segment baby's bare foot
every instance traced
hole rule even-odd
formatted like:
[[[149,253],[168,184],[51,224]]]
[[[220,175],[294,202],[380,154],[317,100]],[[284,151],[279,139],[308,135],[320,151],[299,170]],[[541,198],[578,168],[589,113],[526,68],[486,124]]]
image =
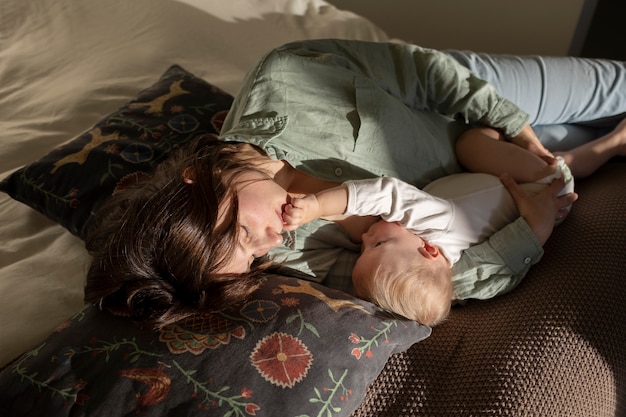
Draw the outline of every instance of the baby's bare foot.
[[[617,154],[622,156],[626,156],[626,118],[624,118],[615,128],[610,134],[615,142],[616,149],[618,149]]]

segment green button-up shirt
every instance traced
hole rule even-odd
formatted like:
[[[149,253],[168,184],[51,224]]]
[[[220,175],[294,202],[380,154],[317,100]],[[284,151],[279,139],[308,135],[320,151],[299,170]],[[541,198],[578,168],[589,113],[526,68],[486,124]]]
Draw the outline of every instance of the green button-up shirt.
[[[292,43],[269,52],[248,74],[222,129],[222,135],[225,140],[251,143],[260,147],[272,158],[286,161],[299,170],[323,179],[340,182],[377,176],[393,176],[420,187],[439,177],[462,171],[454,155],[454,141],[469,124],[484,124],[500,129],[508,138],[517,135],[527,122],[529,116],[512,103],[501,97],[490,84],[478,78],[444,53],[412,45],[338,40],[319,40]],[[520,218],[492,236],[488,241],[469,248],[453,267],[453,278],[458,299],[487,298],[507,291],[516,286],[531,266],[541,258],[543,250],[526,222]],[[298,271],[298,275],[347,291],[351,290],[351,271],[360,248],[352,243],[342,229],[334,223],[317,220],[286,235],[285,244],[270,253],[290,271]]]

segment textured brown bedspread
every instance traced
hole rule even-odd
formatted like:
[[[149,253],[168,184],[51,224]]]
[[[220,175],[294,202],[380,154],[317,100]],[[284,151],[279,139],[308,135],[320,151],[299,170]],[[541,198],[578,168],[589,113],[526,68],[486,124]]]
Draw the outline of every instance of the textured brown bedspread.
[[[511,293],[489,301],[475,301],[454,309],[448,321],[434,330],[430,338],[414,346],[404,353],[393,356],[379,377],[370,387],[363,405],[354,413],[354,417],[451,416],[578,416],[593,417],[626,415],[626,246],[626,161],[608,164],[592,177],[575,185],[580,197],[567,220],[557,228],[545,248],[544,258],[530,272],[520,286]]]

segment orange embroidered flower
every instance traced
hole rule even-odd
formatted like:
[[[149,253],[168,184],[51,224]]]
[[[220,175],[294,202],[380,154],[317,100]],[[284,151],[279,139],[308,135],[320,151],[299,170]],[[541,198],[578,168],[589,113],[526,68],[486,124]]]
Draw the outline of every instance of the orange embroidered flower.
[[[283,388],[291,388],[297,383],[303,380],[312,364],[313,356],[302,342],[297,338],[281,332],[276,332],[259,341],[252,353],[250,358],[252,363],[261,375],[269,382]]]

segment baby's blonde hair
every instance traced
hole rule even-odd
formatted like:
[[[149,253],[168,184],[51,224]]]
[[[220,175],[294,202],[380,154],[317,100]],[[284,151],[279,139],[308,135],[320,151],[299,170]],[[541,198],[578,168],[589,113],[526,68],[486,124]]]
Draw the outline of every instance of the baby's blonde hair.
[[[383,308],[425,325],[433,326],[442,322],[449,315],[453,293],[451,275],[451,269],[440,263],[428,262],[421,262],[417,260],[409,267],[401,270],[382,266],[373,271],[372,276],[353,279],[356,295],[372,302]]]

